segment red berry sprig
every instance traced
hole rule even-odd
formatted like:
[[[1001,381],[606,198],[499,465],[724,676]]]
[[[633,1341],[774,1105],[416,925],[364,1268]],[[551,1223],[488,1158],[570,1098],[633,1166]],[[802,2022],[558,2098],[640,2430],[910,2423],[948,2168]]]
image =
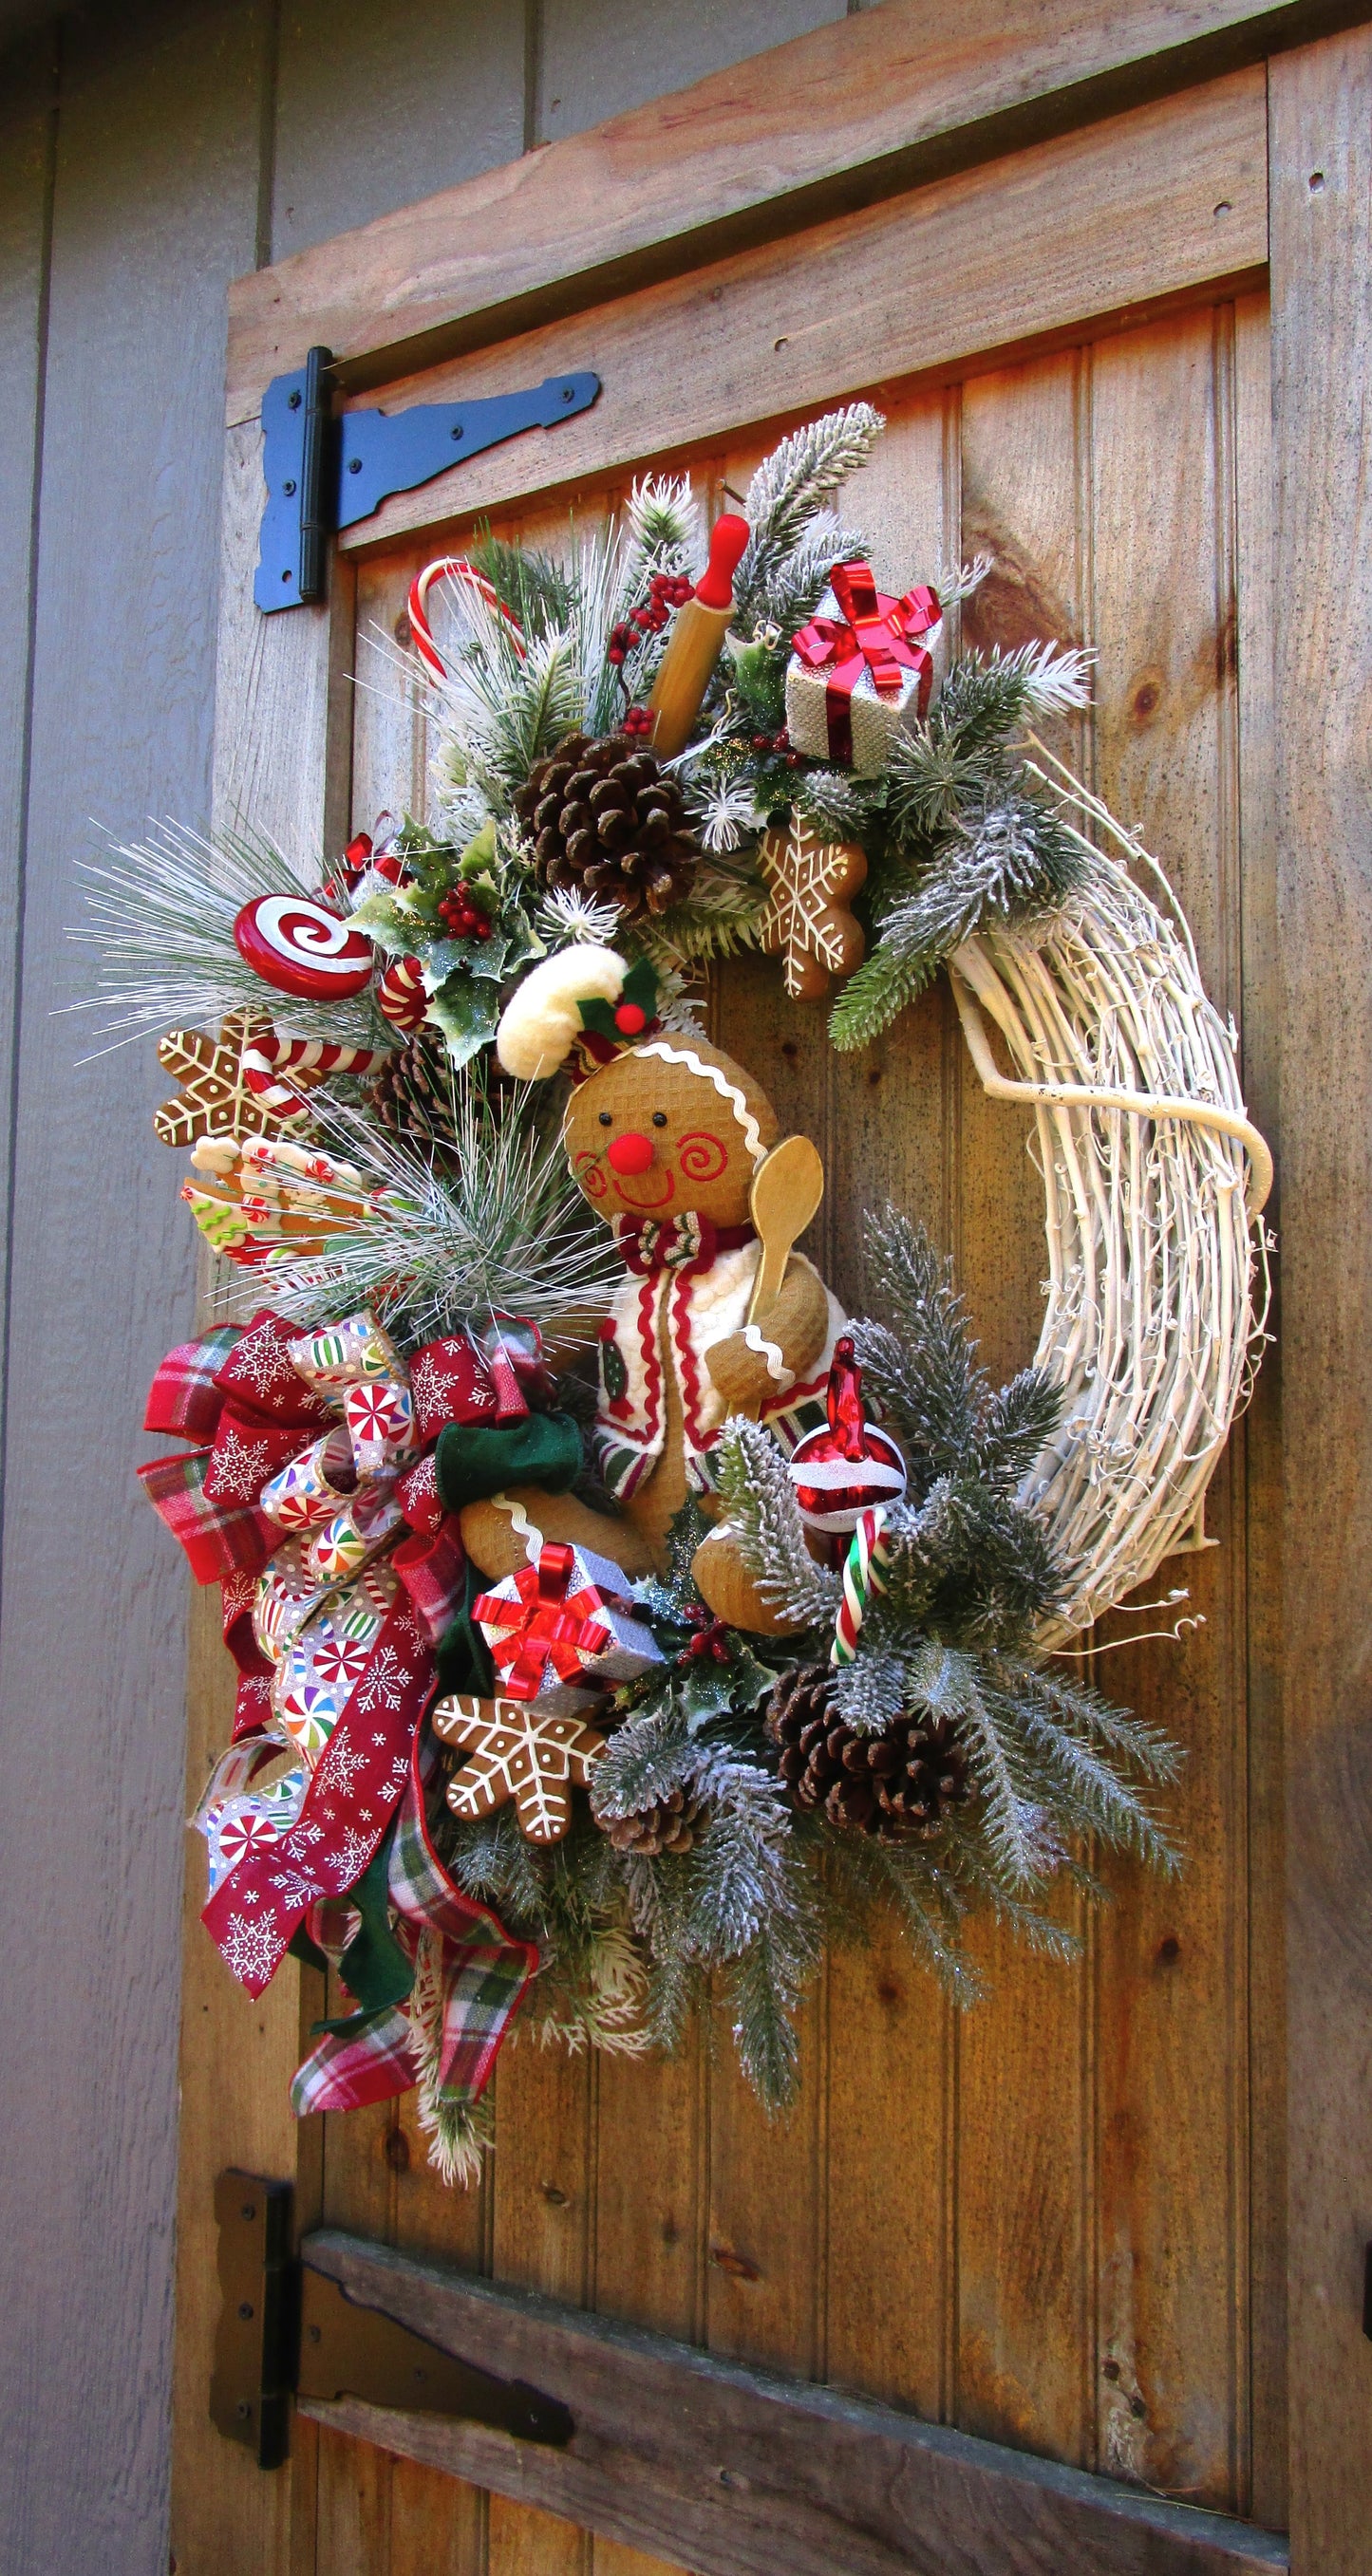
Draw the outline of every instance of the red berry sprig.
[[[788,729],[784,726],[776,733],[757,732],[753,735],[751,746],[755,753],[784,761],[786,766],[794,768],[800,765],[802,755],[792,748]]]
[[[651,577],[648,601],[634,608],[627,620],[621,621],[612,629],[607,648],[607,659],[615,667],[622,665],[631,650],[650,633],[660,631],[667,624],[669,615],[693,596],[694,586],[687,575],[658,572]]]
[[[479,941],[488,940],[492,934],[492,924],[489,917],[474,900],[465,886],[457,885],[439,900],[438,911],[451,937],[455,939],[473,938]]]
[[[656,720],[654,713],[648,708],[631,704],[622,716],[620,729],[624,734],[635,737],[652,735]]]
[[[723,1621],[712,1616],[704,1607],[697,1605],[686,1614],[686,1622],[695,1632],[676,1660],[678,1666],[684,1667],[708,1657],[718,1664],[727,1664],[730,1659],[727,1627]]]

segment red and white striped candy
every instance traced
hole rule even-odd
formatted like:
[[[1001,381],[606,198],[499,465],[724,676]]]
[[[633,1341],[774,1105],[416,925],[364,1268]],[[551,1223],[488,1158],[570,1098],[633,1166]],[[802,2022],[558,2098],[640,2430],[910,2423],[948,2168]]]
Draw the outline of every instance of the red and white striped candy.
[[[424,988],[422,962],[413,956],[391,961],[378,981],[375,996],[378,1009],[398,1030],[408,1033],[417,1029],[427,1016],[429,998]]]
[[[389,1050],[337,1045],[321,1041],[285,1038],[274,1033],[251,1037],[241,1050],[240,1065],[245,1085],[279,1118],[288,1123],[309,1115],[309,1103],[296,1088],[280,1077],[292,1070],[313,1084],[335,1073],[367,1074],[388,1058]]]
[[[243,958],[266,983],[293,996],[314,999],[345,999],[361,994],[371,981],[374,959],[371,943],[326,904],[304,895],[267,895],[253,899],[241,909],[234,923],[234,939]]]
[[[425,567],[411,585],[408,597],[408,615],[415,652],[431,677],[440,681],[447,679],[447,669],[435,647],[427,612],[427,594],[436,581],[446,578],[475,590],[491,607],[497,610],[511,630],[516,650],[522,658],[525,649],[520,624],[501,603],[492,583],[464,558],[438,558]]]

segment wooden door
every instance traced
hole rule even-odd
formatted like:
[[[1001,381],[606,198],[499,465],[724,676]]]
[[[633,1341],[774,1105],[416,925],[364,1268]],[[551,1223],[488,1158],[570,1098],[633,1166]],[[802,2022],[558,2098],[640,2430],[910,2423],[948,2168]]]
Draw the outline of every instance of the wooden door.
[[[1171,1885],[1113,1868],[1114,1908],[1083,1920],[1076,1967],[1034,1962],[989,1926],[977,1938],[990,2000],[959,2017],[891,1934],[832,1960],[804,2011],[804,2090],[790,2122],[770,2127],[736,2077],[727,2028],[697,2030],[671,2063],[559,2055],[522,2038],[499,2061],[496,2151],[480,2189],[454,2195],[433,2180],[409,2101],[292,2130],[284,2097],[302,2025],[320,2009],[308,1977],[248,2006],[188,1917],[177,2566],[335,2576],[590,2576],[650,2566],[620,2544],[299,2419],[290,2469],[267,2480],[202,2429],[215,2287],[209,2187],[225,2163],[296,2177],[302,2216],[516,2282],[730,2355],[863,2392],[989,2439],[1278,2531],[1287,2525],[1285,1915],[1277,1354],[1210,1488],[1207,1549],[1169,1566],[1196,1617],[1179,1642],[1124,1644],[1118,1621],[1096,1633],[1113,1693],[1156,1714],[1189,1748],[1174,1814],[1187,1859]],[[1209,991],[1240,1027],[1249,1110],[1278,1148],[1272,386],[1268,290],[1268,77],[1261,65],[549,321],[386,382],[385,404],[526,384],[567,365],[595,366],[606,388],[594,411],[390,503],[340,545],[328,608],[261,620],[250,601],[260,482],[255,418],[230,428],[216,794],[308,857],[388,808],[424,810],[428,749],[415,700],[375,645],[403,641],[409,579],[479,515],[541,542],[612,505],[641,464],[683,462],[711,503],[740,488],[777,426],[861,390],[887,413],[887,437],[849,495],[887,589],[985,549],[996,567],[963,619],[967,641],[1083,641],[1098,655],[1095,707],[1067,738],[1072,758],[1163,859],[1190,915]],[[1042,1201],[1022,1115],[983,1098],[942,988],[861,1057],[835,1057],[767,962],[739,961],[713,980],[712,1029],[824,1150],[831,1185],[812,1248],[841,1296],[861,1300],[855,1253],[863,1206],[890,1195],[953,1252],[992,1366],[1008,1372],[1031,1353],[1041,1312]],[[225,1730],[226,1685],[207,1629],[193,1675],[191,1780]],[[1271,74],[1298,119],[1350,72],[1336,45]],[[1297,2565],[1354,2569],[1334,2517],[1325,2540]],[[281,366],[321,334],[294,315]],[[1008,2539],[995,2567],[1039,2565]],[[261,292],[238,332],[265,331]]]

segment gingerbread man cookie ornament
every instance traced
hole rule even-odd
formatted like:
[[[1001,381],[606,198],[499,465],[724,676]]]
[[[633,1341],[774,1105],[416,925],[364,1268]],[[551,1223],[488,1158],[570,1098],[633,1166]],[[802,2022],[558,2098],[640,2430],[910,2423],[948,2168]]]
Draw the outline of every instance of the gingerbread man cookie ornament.
[[[777,1141],[778,1120],[760,1085],[732,1059],[694,1032],[664,1028],[657,1020],[655,979],[642,961],[631,970],[611,951],[582,945],[551,958],[526,979],[503,1017],[496,1044],[505,1069],[527,1080],[567,1069],[576,1084],[562,1129],[571,1170],[592,1207],[613,1228],[626,1276],[599,1331],[600,1387],[595,1441],[603,1480],[625,1514],[589,1533],[585,1505],[533,1492],[467,1508],[462,1517],[464,1542],[481,1571],[500,1576],[525,1561],[509,1504],[516,1501],[545,1537],[581,1539],[635,1573],[660,1562],[669,1524],[691,1492],[709,1508],[713,1492],[711,1452],[727,1416],[743,1411],[767,1425],[787,1452],[824,1417],[824,1392],[842,1313],[810,1262],[791,1252],[770,1303],[751,1313],[763,1251],[749,1215],[754,1178]],[[779,1624],[721,1538],[698,1552],[695,1576],[711,1609],[718,1590],[732,1622],[775,1633]]]

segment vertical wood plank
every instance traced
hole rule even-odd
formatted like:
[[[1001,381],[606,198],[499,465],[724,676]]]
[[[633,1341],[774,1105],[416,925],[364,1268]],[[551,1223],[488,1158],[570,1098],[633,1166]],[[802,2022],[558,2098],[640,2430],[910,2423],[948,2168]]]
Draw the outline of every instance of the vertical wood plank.
[[[1033,1957],[1010,1932],[988,1920],[977,1925],[971,1945],[988,1994],[960,2025],[957,2119],[957,2421],[966,2429],[1079,2463],[1085,2452],[1090,2339],[1091,2179],[1087,2151],[1087,1970]],[[1010,650],[1033,635],[1080,641],[1082,536],[1078,505],[1079,357],[1068,353],[965,385],[961,405],[962,558],[988,551],[995,568],[962,613],[965,643]],[[1028,1156],[1024,1116],[988,1100],[959,1042],[957,1200],[953,1232],[958,1281],[995,1384],[1028,1362],[1037,1339],[1045,1262],[1042,1182]]]
[[[79,1069],[90,1025],[53,1015],[91,987],[91,961],[62,938],[80,903],[71,863],[99,846],[90,819],[136,834],[151,808],[204,818],[209,789],[225,280],[252,259],[256,189],[254,34],[263,13],[200,0],[172,18],[140,11],[114,31],[85,18],[66,29],[52,161],[46,345],[34,310],[28,348],[8,347],[6,409],[24,406],[41,442],[17,1095],[5,1118],[22,1221],[12,1232],[4,1550],[2,1883],[12,1982],[6,2014],[8,2176],[21,2197],[3,2224],[7,2559],[21,2572],[165,2561],[176,2120],[175,2042],[184,1802],[185,1581],[174,1552],[131,1496],[144,1389],[158,1357],[191,1324],[194,1260],[175,1195],[179,1175],[148,1132],[161,1081],[147,1048]],[[29,552],[35,515],[12,481],[0,503],[8,616],[24,597],[11,548]],[[5,67],[5,191],[14,208],[27,162],[18,129],[26,90],[12,54]],[[23,244],[11,218],[5,298],[8,342],[24,290]],[[96,1421],[103,1432],[98,1473],[70,1472]],[[247,2503],[253,2517],[271,2545],[279,2500]],[[69,1758],[79,1736],[98,1739],[98,1760]],[[5,833],[7,872],[20,835]]]
[[[271,260],[277,260],[520,155],[525,143],[524,61],[526,0],[492,0],[480,9],[455,10],[444,0],[290,0],[280,13],[271,184]]]
[[[1372,1802],[1364,1573],[1371,1539],[1369,1386],[1361,1361],[1372,1282],[1372,1084],[1365,1005],[1372,974],[1372,824],[1366,751],[1369,567],[1372,543],[1366,458],[1372,244],[1372,31],[1362,30],[1284,56],[1270,67],[1273,484],[1276,497],[1276,761],[1284,1155],[1283,1354],[1286,1513],[1284,1595],[1289,2079],[1290,2505],[1295,2576],[1353,2576],[1367,2559],[1363,2465],[1372,2353],[1360,2330],[1363,2254],[1372,2233],[1372,1941],[1366,1899]]]
[[[1252,1403],[1241,1427],[1247,1483],[1247,1688],[1250,1896],[1247,1930],[1250,2006],[1250,2156],[1248,2365],[1251,2375],[1247,2509],[1259,2524],[1282,2529],[1287,2521],[1286,2066],[1282,1692],[1282,1466],[1280,1317],[1273,1317],[1274,1340],[1264,1352]],[[1235,309],[1235,364],[1241,883],[1242,1063],[1248,1109],[1274,1149],[1278,1180],[1266,1217],[1279,1234],[1283,1150],[1281,1133],[1277,837],[1274,808],[1274,608],[1270,337],[1267,295],[1241,298]]]
[[[1247,1779],[1243,1677],[1244,1566],[1242,1444],[1232,1444],[1212,1485],[1206,1521],[1217,1548],[1169,1562],[1149,1594],[1184,1581],[1205,1624],[1176,1645],[1127,1647],[1099,1666],[1102,1687],[1163,1726],[1186,1747],[1185,1780],[1167,1802],[1185,1857],[1172,1886],[1126,1863],[1105,1872],[1121,1901],[1098,1923],[1099,2332],[1098,2447],[1100,2467],[1205,2505],[1233,2502],[1247,2437],[1246,2382],[1236,2358],[1247,2328]],[[1097,774],[1101,794],[1123,816],[1140,815],[1191,921],[1207,987],[1221,1011],[1239,1004],[1232,312],[1190,315],[1097,349],[1092,382],[1093,636],[1098,647]],[[1103,1624],[1107,1641],[1127,1638],[1138,1625],[1117,1615]]]

